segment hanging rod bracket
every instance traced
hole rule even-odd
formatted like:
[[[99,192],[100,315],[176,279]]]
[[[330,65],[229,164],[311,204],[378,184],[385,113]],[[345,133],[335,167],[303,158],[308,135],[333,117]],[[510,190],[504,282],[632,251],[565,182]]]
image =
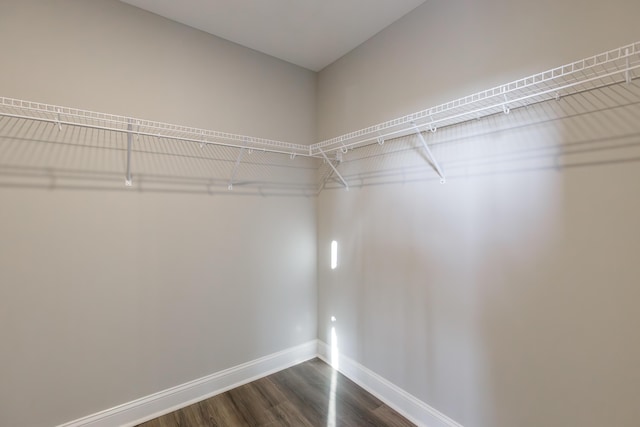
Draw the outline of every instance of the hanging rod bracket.
[[[349,187],[348,184],[342,176],[338,171],[337,169],[331,162],[325,153],[322,149],[318,148],[318,150],[321,154],[325,160],[328,165],[329,163],[329,165],[338,178],[340,179],[344,186],[346,191],[349,191]]]
[[[440,184],[446,184],[446,178],[439,164],[433,155],[420,130],[413,121],[412,126],[424,148],[426,154],[429,160],[432,164],[437,173],[440,177]]]

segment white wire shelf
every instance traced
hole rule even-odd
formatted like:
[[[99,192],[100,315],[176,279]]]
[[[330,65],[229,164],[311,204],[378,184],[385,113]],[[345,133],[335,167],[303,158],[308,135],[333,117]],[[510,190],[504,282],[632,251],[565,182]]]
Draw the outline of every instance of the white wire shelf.
[[[181,141],[230,147],[241,149],[253,149],[263,151],[291,155],[310,156],[309,147],[304,145],[256,137],[190,127],[110,114],[16,99],[0,97],[0,116],[52,123],[60,127],[65,125],[127,133],[139,136],[148,136]]]
[[[385,139],[397,138],[420,131],[429,130],[435,132],[437,128],[452,125],[498,113],[508,113],[512,109],[552,99],[625,81],[629,82],[635,77],[633,72],[640,68],[640,41],[622,47],[486,90],[420,111],[320,142],[309,146],[313,155],[338,151],[343,152],[376,142],[383,143]]]
[[[310,145],[306,145],[158,122],[135,118],[10,98],[0,97],[0,117],[29,120],[53,124],[60,129],[64,126],[69,126],[117,132],[128,138],[126,184],[131,186],[131,170],[130,166],[131,142],[134,136],[152,137],[156,139],[225,147],[236,149],[235,163],[227,186],[232,189],[245,151],[249,153],[253,150],[287,155],[293,159],[297,156],[323,159],[330,169],[321,180],[323,184],[332,175],[337,176],[347,190],[348,184],[337,169],[344,153],[354,149],[417,133],[431,161],[444,183],[445,177],[421,133],[428,130],[434,132],[439,128],[451,126],[495,114],[508,114],[513,109],[625,82],[629,83],[636,77],[640,68],[640,41],[625,46],[461,98],[404,116]]]

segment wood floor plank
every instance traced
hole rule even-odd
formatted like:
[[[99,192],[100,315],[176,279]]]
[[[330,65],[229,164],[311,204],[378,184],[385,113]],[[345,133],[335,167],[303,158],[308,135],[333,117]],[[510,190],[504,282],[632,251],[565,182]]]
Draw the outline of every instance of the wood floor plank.
[[[279,403],[269,397],[269,395],[262,392],[263,390],[251,383],[232,390],[228,392],[230,398],[243,416],[245,421],[252,426],[256,426],[268,424],[270,420],[267,416],[269,410]]]
[[[327,409],[329,402],[329,398],[327,393],[312,384],[305,383],[304,378],[300,377],[296,372],[288,372],[284,371],[273,380],[286,396],[288,401],[292,403],[308,421],[315,425],[326,425]]]
[[[230,397],[228,393],[223,393],[201,402],[200,402],[209,422],[212,427],[237,426],[251,426],[246,421],[243,415]]]
[[[312,423],[304,417],[300,411],[290,402],[286,401],[269,410],[268,415],[270,419],[270,423],[265,425],[265,427],[315,427]]]
[[[181,427],[196,426],[204,426],[205,422],[201,415],[199,410],[199,406],[195,404],[174,412],[174,418],[177,426]]]
[[[366,426],[385,427],[415,427],[413,424],[372,395],[319,359],[313,359],[192,405],[140,425],[139,427],[251,427],[362,427]]]
[[[161,425],[162,420],[162,417],[161,417],[146,422],[139,425],[139,426],[148,427],[165,427]]]
[[[414,427],[415,425],[399,414],[394,410],[386,405],[383,405],[375,410],[374,411],[375,415],[383,422],[387,424],[396,427]]]

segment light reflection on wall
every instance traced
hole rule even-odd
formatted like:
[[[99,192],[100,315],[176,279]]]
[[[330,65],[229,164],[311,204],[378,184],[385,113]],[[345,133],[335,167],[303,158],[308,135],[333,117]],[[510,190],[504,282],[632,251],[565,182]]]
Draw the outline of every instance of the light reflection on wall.
[[[331,329],[331,364],[336,370],[339,369],[339,352],[338,343],[335,325]],[[336,319],[333,315],[331,318],[331,322],[335,324]]]
[[[337,260],[338,262],[337,256],[338,246],[337,241],[333,240],[331,243],[331,269],[333,270],[337,268]]]

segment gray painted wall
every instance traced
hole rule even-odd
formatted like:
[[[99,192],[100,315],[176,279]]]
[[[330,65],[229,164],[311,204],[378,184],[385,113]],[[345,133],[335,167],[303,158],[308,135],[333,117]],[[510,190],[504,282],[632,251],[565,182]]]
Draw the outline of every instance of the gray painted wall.
[[[219,192],[194,191],[192,181],[209,175],[229,178],[235,154],[145,138],[135,142],[133,160],[134,188],[125,189],[123,139],[106,133],[6,119],[0,119],[0,144],[0,262],[0,426],[50,426],[76,419],[311,340],[316,338],[316,227],[314,198]],[[3,1],[0,7],[0,49],[3,53],[0,95],[302,143],[312,142],[315,131],[315,74],[125,5],[117,1],[20,1]],[[280,169],[278,179],[309,180],[314,170]],[[220,156],[220,162],[200,162],[203,156]],[[254,173],[255,166],[239,173]]]
[[[3,96],[36,101],[190,126],[305,144],[315,142],[315,73],[116,1],[101,0],[89,2],[78,0],[48,1],[3,1],[0,19],[3,34],[2,45],[4,53],[2,79]]]
[[[335,182],[318,199],[319,339],[332,345],[331,328],[335,327],[339,351],[468,427],[636,426],[640,415],[640,377],[637,365],[640,355],[638,296],[640,236],[640,82],[588,93],[484,119],[426,136],[449,178],[442,186],[412,137],[348,153],[339,169],[351,186],[347,193]],[[640,3],[625,1],[601,2],[429,1],[320,73],[318,87],[318,133],[322,139],[425,108],[640,39],[635,17],[640,13]],[[329,269],[329,246],[334,238],[339,244],[339,267]]]
[[[0,394],[0,424],[43,426],[68,421],[315,338],[329,342],[330,316],[334,316],[340,351],[468,427],[636,425],[638,417],[640,343],[636,331],[640,201],[638,197],[638,81],[631,86],[595,92],[437,132],[434,150],[451,179],[441,187],[410,138],[348,155],[341,169],[353,185],[350,193],[328,189],[318,198],[184,192],[183,179],[228,175],[230,153],[218,153],[222,166],[207,170],[194,160],[182,163],[175,159],[197,157],[191,148],[162,144],[173,160],[137,153],[134,173],[152,177],[169,170],[170,181],[152,189],[136,180],[134,191],[122,189],[122,140],[113,141],[114,152],[86,150],[106,143],[101,133],[57,132],[53,126],[21,127],[11,120],[0,121],[7,138],[0,139],[2,174],[0,194],[0,336],[3,342]],[[0,8],[0,46],[4,56],[0,95],[302,143],[343,133],[640,39],[635,22],[639,5],[628,1],[598,2],[430,1],[316,76],[310,72],[113,1],[28,1],[5,1]],[[280,169],[278,179],[312,180],[312,167],[303,162],[300,170]],[[340,242],[339,269],[328,270],[328,246],[333,238]],[[65,185],[84,181],[86,171],[101,171],[88,185]],[[29,143],[42,137],[60,144]],[[243,172],[260,173],[260,164]]]
[[[320,72],[318,76],[318,139],[326,139],[461,97],[629,43],[637,41],[640,37],[633,22],[638,2],[621,0],[611,2],[566,0],[559,1],[543,0],[532,4],[523,0],[511,1],[502,0],[462,1],[429,0],[397,22]]]

